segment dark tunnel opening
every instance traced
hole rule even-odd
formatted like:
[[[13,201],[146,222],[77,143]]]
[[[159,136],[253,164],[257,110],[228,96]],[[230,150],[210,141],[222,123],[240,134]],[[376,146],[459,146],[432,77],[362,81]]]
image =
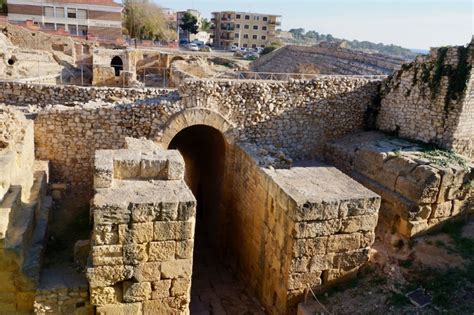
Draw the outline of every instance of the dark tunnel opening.
[[[252,314],[260,314],[261,309],[253,299],[246,295],[246,287],[242,283],[239,275],[231,268],[235,255],[230,249],[232,234],[229,228],[229,220],[230,214],[226,205],[226,195],[228,194],[225,177],[226,157],[226,144],[223,134],[216,129],[203,125],[196,125],[181,130],[172,140],[168,148],[180,150],[185,162],[185,181],[197,199],[196,226],[194,245],[193,267],[190,310],[192,314],[216,314],[225,313],[229,314],[250,312]]]

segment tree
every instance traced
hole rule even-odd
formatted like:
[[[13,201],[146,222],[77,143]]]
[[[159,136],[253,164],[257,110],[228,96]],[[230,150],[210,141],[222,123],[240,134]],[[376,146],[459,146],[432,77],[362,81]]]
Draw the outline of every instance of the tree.
[[[5,0],[0,0],[0,13],[7,13],[7,1]]]
[[[209,34],[211,27],[211,22],[209,21],[205,18],[204,18],[201,23],[201,31],[208,32]]]
[[[181,21],[181,23],[179,26],[182,30],[186,32],[189,40],[189,35],[190,33],[195,34],[197,34],[199,30],[198,20],[195,16],[188,12],[185,12]]]
[[[148,0],[123,0],[124,10],[123,21],[124,33],[128,35],[132,38],[151,40],[169,40],[176,39],[176,33],[163,13],[162,8]]]
[[[305,30],[302,28],[299,28],[295,29],[290,29],[289,32],[292,33],[292,34],[295,39],[303,39],[304,37]]]

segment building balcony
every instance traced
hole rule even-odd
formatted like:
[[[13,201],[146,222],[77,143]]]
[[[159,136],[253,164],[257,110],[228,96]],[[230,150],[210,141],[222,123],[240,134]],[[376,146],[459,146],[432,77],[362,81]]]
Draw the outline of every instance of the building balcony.
[[[271,21],[270,20],[269,25],[281,26],[281,21]]]

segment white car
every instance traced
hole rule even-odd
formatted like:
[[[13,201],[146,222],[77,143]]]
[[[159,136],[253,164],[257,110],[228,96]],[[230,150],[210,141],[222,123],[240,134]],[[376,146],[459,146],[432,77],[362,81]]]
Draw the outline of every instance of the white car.
[[[239,49],[238,46],[233,45],[230,47],[230,51],[233,52],[237,51]]]
[[[243,47],[240,47],[239,49],[240,51],[245,53],[246,52],[248,51],[247,48]]]
[[[199,47],[198,45],[194,43],[190,43],[188,46],[188,49],[192,51],[199,51]]]

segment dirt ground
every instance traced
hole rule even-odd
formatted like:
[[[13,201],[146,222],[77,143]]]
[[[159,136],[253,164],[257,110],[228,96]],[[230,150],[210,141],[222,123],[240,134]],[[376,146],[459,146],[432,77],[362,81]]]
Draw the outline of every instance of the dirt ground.
[[[385,241],[378,239],[374,245],[374,254],[369,264],[361,270],[353,280],[334,286],[324,293],[317,294],[317,298],[327,309],[330,314],[474,314],[474,218],[447,223],[439,232],[419,237],[411,241],[406,241],[390,237]],[[418,288],[422,288],[432,298],[432,303],[424,308],[418,308],[404,295]]]

